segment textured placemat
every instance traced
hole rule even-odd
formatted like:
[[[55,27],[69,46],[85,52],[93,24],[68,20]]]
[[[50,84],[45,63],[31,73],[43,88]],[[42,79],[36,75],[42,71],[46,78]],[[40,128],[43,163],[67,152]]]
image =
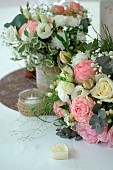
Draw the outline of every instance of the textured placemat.
[[[18,110],[17,107],[18,95],[19,92],[26,89],[35,87],[36,89],[36,82],[35,78],[29,78],[25,77],[24,70],[25,69],[21,69],[16,71],[15,71],[11,73],[6,76],[1,80],[0,81],[0,102],[7,106],[8,107],[14,110]]]

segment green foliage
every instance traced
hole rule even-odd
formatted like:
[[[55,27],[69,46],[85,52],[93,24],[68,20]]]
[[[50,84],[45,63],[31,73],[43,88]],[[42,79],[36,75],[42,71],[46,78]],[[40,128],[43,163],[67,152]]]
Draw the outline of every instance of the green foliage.
[[[95,129],[98,134],[102,134],[102,133],[104,129],[105,126],[106,128],[106,124],[107,120],[105,111],[101,110],[98,110],[98,115],[96,114],[94,114],[91,118],[89,123],[92,127],[92,129]]]
[[[39,110],[43,108],[43,112],[44,116],[46,113],[48,115],[53,113],[53,105],[55,101],[59,100],[59,98],[57,94],[57,92],[53,91],[55,92],[53,92],[51,97],[44,97],[42,101],[42,103],[39,103],[41,104],[36,106],[31,110],[34,112],[37,110]]]
[[[12,22],[8,23],[7,23],[3,26],[7,28],[11,25],[14,26],[16,26],[17,30],[19,30],[21,26],[25,23],[27,23],[27,20],[23,14],[18,14],[13,20]]]
[[[111,75],[113,74],[113,59],[110,59],[112,58],[105,56],[101,56],[103,57],[99,57],[98,56],[97,61],[102,68],[102,71],[104,74]]]
[[[84,18],[86,19],[82,19],[80,23],[81,26],[83,26],[83,29],[85,33],[88,33],[88,26],[90,26],[90,22],[89,18]]]

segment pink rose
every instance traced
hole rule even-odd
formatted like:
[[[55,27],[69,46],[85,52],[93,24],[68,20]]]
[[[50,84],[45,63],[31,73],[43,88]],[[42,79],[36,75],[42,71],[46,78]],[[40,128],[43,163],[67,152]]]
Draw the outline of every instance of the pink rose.
[[[36,29],[39,23],[39,22],[34,21],[30,20],[26,23],[24,24],[23,24],[19,30],[19,35],[22,36],[22,34],[25,28],[27,28],[32,32],[34,32]]]
[[[101,142],[105,142],[106,144],[107,141],[108,131],[108,127],[106,126],[103,131],[102,134],[100,134],[99,133],[98,138]]]
[[[64,7],[63,6],[55,5],[52,7],[53,12],[56,14],[63,14],[64,12]]]
[[[80,83],[84,82],[85,80],[89,78],[96,73],[93,69],[93,67],[91,67],[92,60],[91,62],[91,60],[87,60],[85,61],[84,61],[78,64],[74,67],[74,75],[76,80]]]
[[[94,107],[95,103],[90,97],[87,97],[79,96],[75,98],[76,99],[72,101],[71,110],[71,112],[76,121],[81,122],[85,122],[85,123],[89,122],[90,119],[93,114],[92,109]]]
[[[96,129],[92,129],[90,125],[85,123],[77,123],[76,128],[79,135],[85,140],[89,143],[91,144],[96,143],[100,142],[99,141],[98,136],[98,133],[94,130]]]
[[[75,11],[73,12],[78,13],[81,9],[81,7],[79,3],[74,2],[70,2],[70,7],[71,11]]]
[[[56,115],[60,117],[64,117],[64,115],[68,112],[66,110],[61,108],[62,105],[63,107],[64,103],[62,101],[58,100],[59,101],[54,102],[53,106],[53,110]]]
[[[113,125],[108,132],[107,140],[108,144],[109,147],[113,146]]]

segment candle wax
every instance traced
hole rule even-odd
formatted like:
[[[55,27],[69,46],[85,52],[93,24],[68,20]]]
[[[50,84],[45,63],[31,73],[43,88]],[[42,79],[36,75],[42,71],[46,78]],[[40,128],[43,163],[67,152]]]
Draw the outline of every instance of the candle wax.
[[[58,144],[57,144],[51,148],[51,155],[53,159],[63,160],[68,159],[68,148],[64,143],[60,143]]]

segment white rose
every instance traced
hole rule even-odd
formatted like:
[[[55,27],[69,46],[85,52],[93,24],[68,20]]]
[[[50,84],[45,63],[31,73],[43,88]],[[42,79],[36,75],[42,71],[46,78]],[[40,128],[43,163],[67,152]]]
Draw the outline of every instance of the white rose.
[[[25,28],[27,31],[28,32],[28,36],[25,35],[24,30],[21,37],[21,39],[24,41],[29,41],[33,38],[34,34],[34,33],[29,30],[29,28]]]
[[[62,26],[60,27],[66,26],[66,21],[67,17],[62,15],[57,15],[53,17],[52,20],[53,21],[55,21],[56,27]]]
[[[40,23],[36,29],[37,34],[41,39],[45,39],[51,36],[52,32],[50,25],[46,23]]]
[[[59,75],[62,77],[66,78],[67,81],[72,82],[73,80],[73,71],[69,66],[65,66],[62,70],[61,74]]]
[[[68,82],[60,81],[56,89],[58,91],[58,95],[60,99],[64,102],[67,102],[69,100],[69,96],[67,95],[71,95],[74,89],[74,84]]]
[[[16,27],[10,26],[8,28],[7,27],[5,31],[6,37],[10,43],[11,42],[17,41],[16,35],[17,33]]]
[[[70,64],[74,67],[78,64],[82,62],[83,61],[88,60],[88,55],[82,52],[78,52],[77,55],[76,55],[72,57],[72,62],[71,60],[72,64]]]
[[[84,89],[83,86],[79,85],[77,85],[74,89],[73,93],[71,95],[71,99],[74,100],[77,96],[81,95],[82,96],[86,96],[87,95],[89,91]]]
[[[113,102],[113,81],[107,77],[103,77],[105,78],[101,78],[97,83],[96,86],[92,89],[91,93],[93,97],[101,100],[102,101],[109,102]]]
[[[72,16],[67,16],[66,19],[66,26],[69,26],[74,27],[79,26],[80,23],[78,19]]]
[[[85,32],[79,31],[77,33],[77,41],[85,42],[86,40],[86,35],[83,33]]]

